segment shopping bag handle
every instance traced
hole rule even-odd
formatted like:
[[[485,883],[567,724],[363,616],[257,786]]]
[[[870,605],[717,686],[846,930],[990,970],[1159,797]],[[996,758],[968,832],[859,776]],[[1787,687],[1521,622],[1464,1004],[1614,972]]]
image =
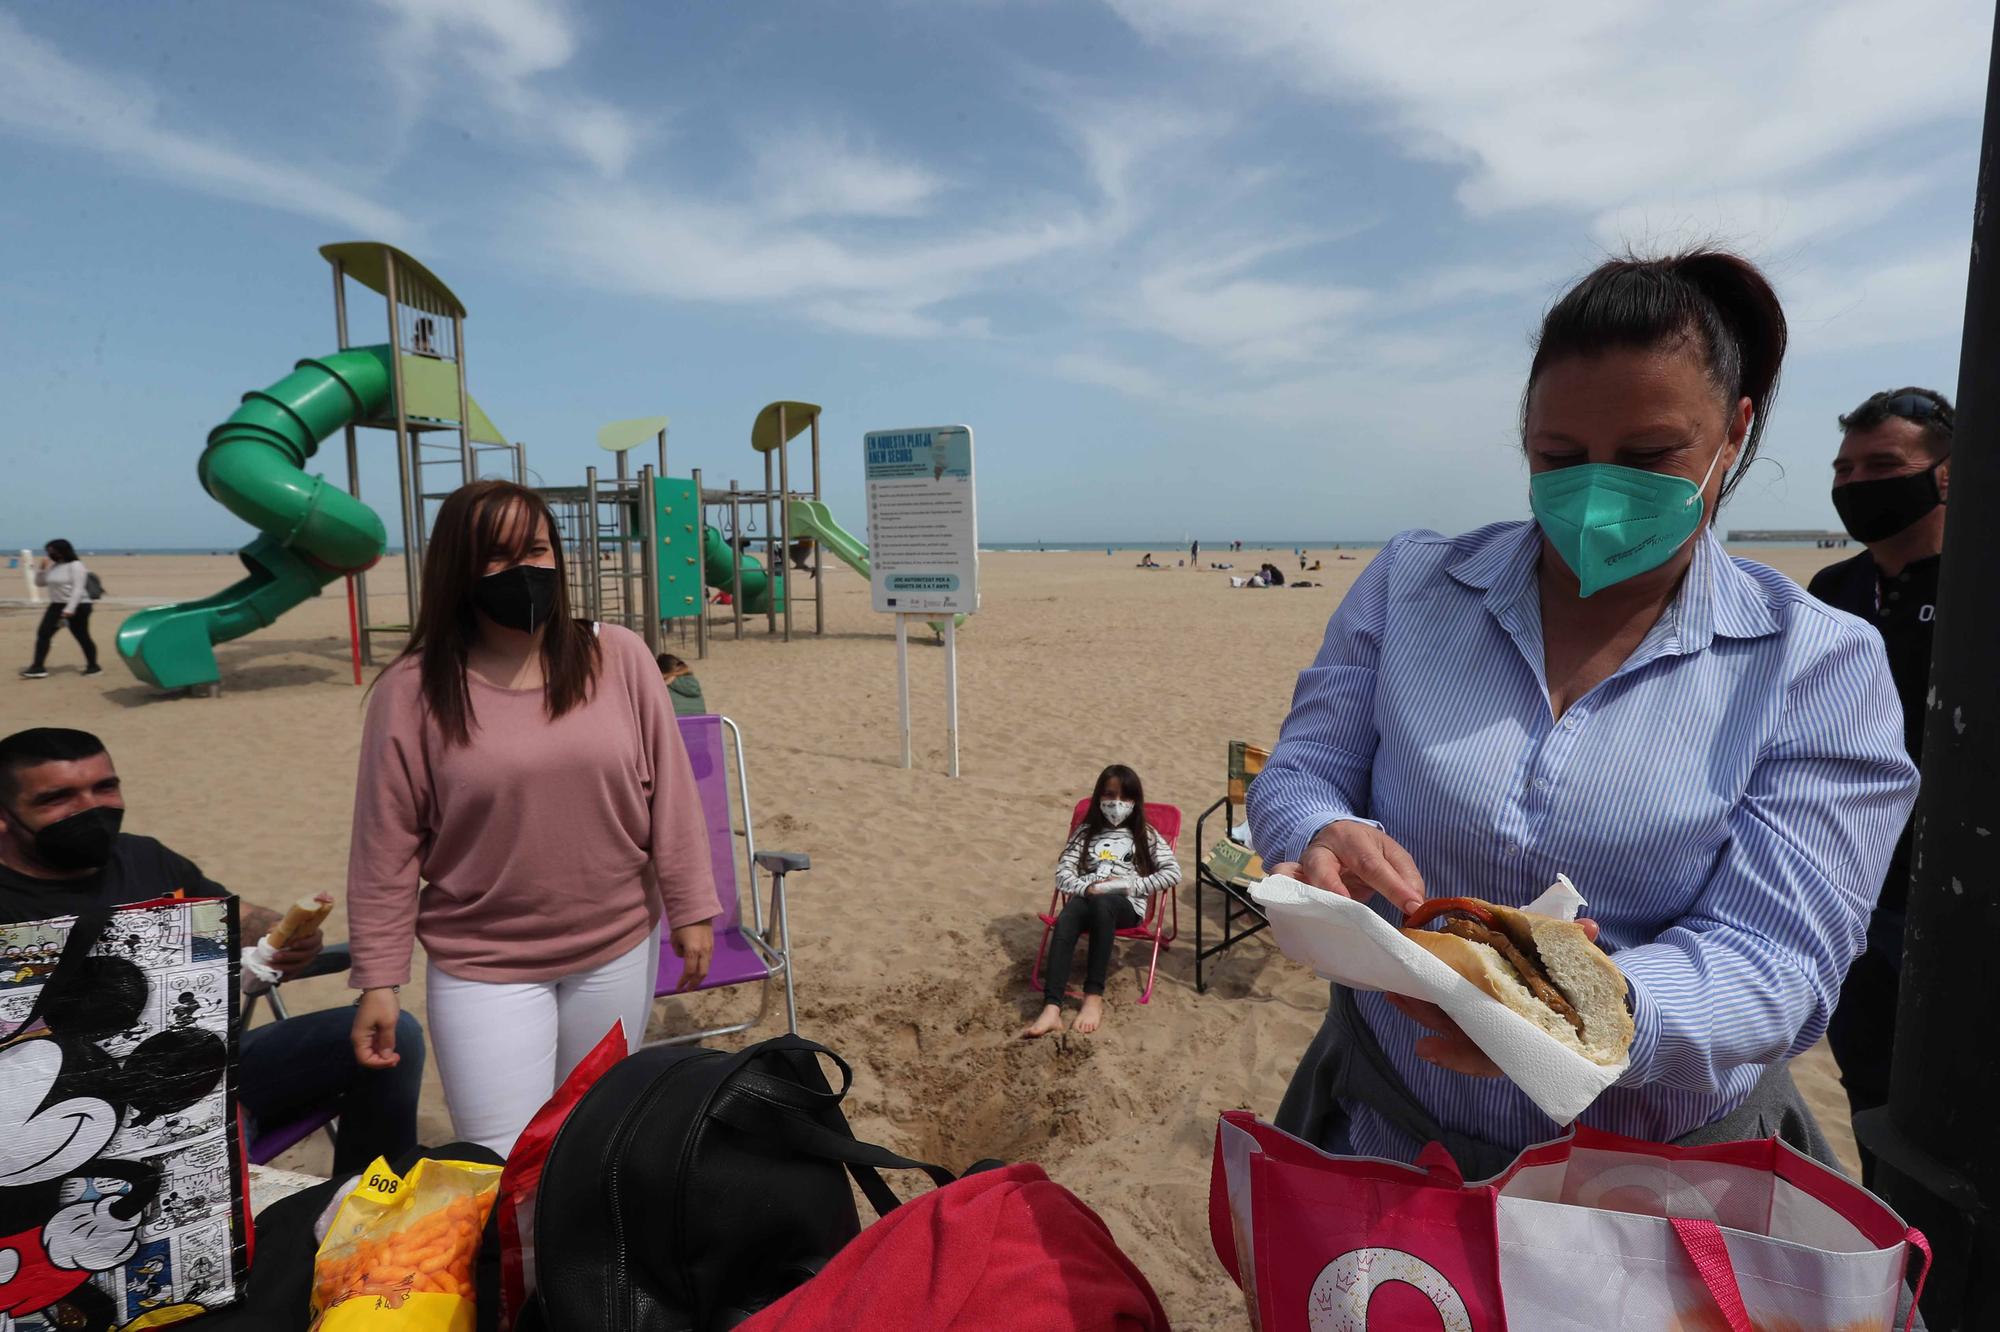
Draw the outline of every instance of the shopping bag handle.
[[[1729,1332],[1755,1332],[1742,1299],[1730,1257],[1719,1226],[1713,1221],[1684,1217],[1671,1217],[1670,1222],[1678,1239],[1724,1319]]]
[[[1754,1332],[1719,1226],[1714,1221],[1676,1217],[1670,1220],[1676,1235],[1725,1319],[1729,1332]],[[1930,1247],[1920,1231],[1909,1227],[1904,1238],[1921,1256],[1922,1262],[1912,1291],[1910,1308],[1902,1332],[1911,1332],[1917,1312],[1917,1305],[1932,1258]]]
[[[1921,1264],[1912,1289],[1910,1309],[1902,1332],[1911,1332],[1918,1309],[1918,1303],[1932,1260],[1931,1248],[1922,1233],[1914,1227],[1906,1229],[1905,1242],[1917,1250],[1921,1257]]]

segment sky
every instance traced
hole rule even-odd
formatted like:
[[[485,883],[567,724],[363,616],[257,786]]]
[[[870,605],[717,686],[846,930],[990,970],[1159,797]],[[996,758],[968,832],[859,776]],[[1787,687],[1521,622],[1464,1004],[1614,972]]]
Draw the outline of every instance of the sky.
[[[1516,414],[1534,326],[1564,287],[1610,253],[1719,241],[1763,263],[1786,303],[1794,339],[1760,459],[1722,516],[1725,527],[1827,528],[1835,417],[1878,388],[1914,383],[1954,392],[1992,8],[1970,0],[1603,0],[1587,5],[1470,0],[891,0],[658,5],[525,0],[333,0],[321,5],[0,1],[0,546],[68,537],[84,548],[239,546],[254,534],[201,492],[194,470],[204,436],[240,398],[335,345],[327,241],[385,239],[419,257],[465,301],[470,387],[547,485],[580,483],[604,421],[668,414],[672,470],[762,483],[747,437],[758,407],[780,397],[823,404],[824,491],[836,518],[862,531],[861,435],[869,429],[963,423],[975,431],[981,538],[997,541],[1377,539],[1409,526],[1451,531],[1527,514]],[[394,494],[392,443],[363,435],[363,495]],[[384,321],[380,300],[353,306],[357,342]],[[310,464],[346,484],[338,439]]]

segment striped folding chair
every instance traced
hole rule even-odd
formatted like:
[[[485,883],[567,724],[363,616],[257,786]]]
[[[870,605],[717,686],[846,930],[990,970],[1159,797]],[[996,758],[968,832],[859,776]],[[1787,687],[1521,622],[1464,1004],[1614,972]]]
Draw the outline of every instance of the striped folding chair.
[[[1248,888],[1263,877],[1261,862],[1246,848],[1231,840],[1231,831],[1240,823],[1249,785],[1270,758],[1270,750],[1244,741],[1230,742],[1225,796],[1204,810],[1197,820],[1195,882],[1195,965],[1197,993],[1206,993],[1205,962],[1269,926],[1264,913],[1251,896]],[[1205,897],[1215,894],[1222,930],[1220,941],[1208,945],[1204,941]],[[1209,820],[1220,812],[1223,817],[1219,836],[1209,833]]]

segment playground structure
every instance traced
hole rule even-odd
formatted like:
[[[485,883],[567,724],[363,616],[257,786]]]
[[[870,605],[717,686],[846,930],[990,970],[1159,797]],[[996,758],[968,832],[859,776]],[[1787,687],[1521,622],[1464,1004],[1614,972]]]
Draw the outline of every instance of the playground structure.
[[[526,474],[523,448],[506,441],[466,389],[463,306],[445,284],[414,258],[384,243],[354,242],[320,248],[332,268],[337,351],[297,362],[292,373],[266,388],[245,394],[238,410],[210,433],[197,470],[205,491],[262,534],[238,553],[248,576],[206,599],[140,610],[121,625],[116,640],[120,656],[139,679],[165,689],[217,687],[221,681],[213,646],[267,626],[338,578],[349,578],[357,664],[372,661],[371,634],[406,634],[420,603],[420,568],[433,503],[479,474],[483,457],[504,453],[515,480]],[[394,432],[405,561],[403,613],[391,623],[374,624],[366,574],[388,549],[383,519],[361,500],[357,427]],[[346,299],[349,278],[385,299],[389,342],[358,347],[350,343]],[[349,484],[346,492],[303,469],[320,444],[337,432],[344,432]]]
[[[598,444],[617,457],[615,474],[607,479],[589,467],[584,485],[539,489],[554,511],[569,570],[571,601],[580,614],[622,625],[642,634],[655,651],[662,650],[669,621],[694,621],[697,657],[707,657],[710,633],[726,625],[740,640],[746,616],[764,618],[768,632],[790,641],[794,625],[790,575],[808,571],[814,583],[814,633],[825,634],[823,558],[829,552],[868,579],[870,572],[868,546],[839,526],[822,500],[818,404],[786,400],[767,404],[754,419],[750,444],[764,459],[764,485],[749,490],[733,479],[726,489],[704,487],[700,468],[686,480],[667,475],[667,417],[648,417],[610,423],[598,430]],[[792,440],[810,431],[809,488],[792,490],[789,451]],[[657,447],[657,460],[632,471],[628,455],[650,441]],[[714,618],[709,609],[708,590],[728,594],[728,616]],[[801,568],[803,553],[797,543],[811,542],[810,567]],[[750,552],[762,545],[762,560]]]
[[[118,654],[139,679],[163,689],[219,689],[216,645],[264,628],[338,579],[347,580],[357,684],[379,634],[406,636],[420,608],[422,564],[436,505],[461,485],[488,475],[526,481],[525,449],[501,434],[467,388],[464,306],[443,281],[409,254],[377,241],[321,246],[332,271],[337,350],[296,362],[292,374],[244,396],[236,412],[210,432],[197,469],[205,491],[261,534],[238,553],[247,576],[205,599],[142,609],[119,626]],[[766,405],[753,420],[750,446],[763,457],[763,486],[704,489],[699,468],[687,480],[667,474],[667,417],[612,422],[599,431],[599,444],[617,458],[611,477],[589,467],[584,486],[545,488],[569,559],[572,601],[579,614],[632,627],[659,651],[668,622],[693,620],[698,656],[706,657],[711,630],[727,625],[740,640],[746,617],[763,616],[769,633],[791,639],[794,623],[788,575],[804,572],[814,580],[814,633],[825,634],[824,568],[827,552],[869,578],[869,548],[835,522],[821,496],[819,405],[785,399]],[[397,513],[403,537],[403,588],[371,590],[369,574],[390,546],[383,516],[361,499],[361,428],[392,433],[397,471]],[[384,299],[388,341],[357,346],[349,337],[349,280]],[[345,491],[304,468],[336,432],[344,437],[348,477]],[[810,432],[809,486],[793,490],[790,447]],[[629,454],[650,440],[659,458],[632,473]],[[711,617],[708,589],[727,594],[728,617]]]

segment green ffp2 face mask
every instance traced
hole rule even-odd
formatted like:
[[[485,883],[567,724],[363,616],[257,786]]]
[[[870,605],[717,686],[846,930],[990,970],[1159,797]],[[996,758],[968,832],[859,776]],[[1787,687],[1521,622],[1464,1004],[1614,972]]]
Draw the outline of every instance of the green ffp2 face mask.
[[[1582,597],[1656,568],[1672,557],[1699,528],[1705,514],[1702,493],[1723,452],[1718,449],[1701,481],[1614,464],[1584,463],[1536,474],[1530,480],[1531,511],[1553,547],[1578,578]]]

